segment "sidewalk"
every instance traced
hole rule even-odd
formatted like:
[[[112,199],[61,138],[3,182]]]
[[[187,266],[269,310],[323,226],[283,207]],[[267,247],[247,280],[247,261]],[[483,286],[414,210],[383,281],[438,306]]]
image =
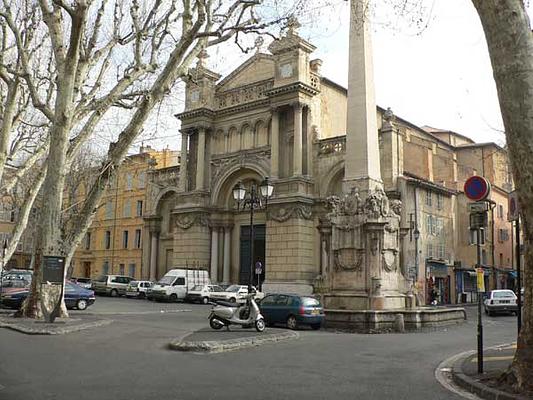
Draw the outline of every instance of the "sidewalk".
[[[516,348],[516,344],[511,344],[492,347],[484,350],[483,359],[483,374],[478,374],[477,353],[469,354],[458,359],[454,364],[452,368],[452,373],[453,381],[464,389],[475,394],[484,399],[498,400],[503,399],[524,400],[533,398],[532,396],[520,395],[515,392],[511,386],[504,383],[499,382],[499,378],[509,367],[513,359]]]
[[[229,331],[224,328],[220,330],[215,330],[208,328],[202,329],[188,334],[181,338],[176,339],[169,343],[169,349],[173,350],[190,352],[205,353],[217,353],[238,350],[244,348],[257,346],[268,343],[272,343],[284,340],[295,339],[299,337],[298,332],[281,329],[271,328],[267,328],[264,332],[260,333],[253,329],[245,329],[232,326]]]
[[[36,335],[55,335],[71,333],[83,330],[107,325],[113,322],[112,320],[98,318],[90,315],[84,316],[78,316],[67,318],[57,318],[53,324],[43,322],[45,321],[26,318],[15,318],[11,315],[4,313],[0,313],[0,328],[5,328],[27,334]]]

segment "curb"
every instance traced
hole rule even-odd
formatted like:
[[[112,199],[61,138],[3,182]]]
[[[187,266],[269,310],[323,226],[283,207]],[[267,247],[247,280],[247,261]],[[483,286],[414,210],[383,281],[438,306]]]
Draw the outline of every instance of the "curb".
[[[284,340],[296,339],[299,338],[299,333],[292,331],[288,331],[266,336],[256,336],[244,338],[215,341],[195,341],[177,340],[170,342],[168,346],[170,350],[186,352],[209,353],[218,353],[232,351],[250,347],[254,347],[269,343],[273,343]]]
[[[462,366],[465,360],[475,352],[475,350],[462,353],[451,357],[440,364],[443,365],[449,363],[451,366],[451,380],[458,386],[471,394],[475,394],[483,399],[490,400],[528,400],[528,398],[521,395],[508,393],[488,386],[481,383],[477,380],[472,378],[464,373]],[[493,346],[486,349],[496,349],[503,346],[507,346],[511,344],[500,344],[502,345]]]
[[[111,324],[114,320],[104,320],[96,321],[69,326],[63,327],[45,327],[41,328],[29,327],[21,324],[13,323],[7,323],[0,320],[0,328],[5,328],[20,332],[25,334],[32,335],[58,335],[70,333]]]

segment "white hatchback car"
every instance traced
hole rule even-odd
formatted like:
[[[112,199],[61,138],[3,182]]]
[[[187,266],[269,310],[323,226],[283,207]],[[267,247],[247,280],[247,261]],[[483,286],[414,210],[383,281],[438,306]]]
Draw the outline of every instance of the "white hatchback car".
[[[221,292],[211,293],[211,299],[215,300],[219,300],[228,301],[234,303],[238,302],[240,303],[245,301],[245,297],[248,293],[248,287],[245,285],[230,285],[225,291]],[[256,291],[256,295],[255,298],[256,300],[264,298],[264,293]]]
[[[215,293],[223,292],[223,290],[220,286],[216,285],[212,285],[208,284],[209,285],[196,285],[186,294],[185,301],[193,303],[195,302],[199,302],[204,304],[208,304],[211,299],[212,294]]]
[[[150,281],[131,281],[127,286],[125,295],[129,298],[130,297],[142,298],[142,299],[146,298],[147,290],[152,287],[153,283]]]
[[[484,302],[484,306],[486,314],[490,316],[494,314],[499,312],[512,313],[518,313],[517,297],[513,291],[505,289],[500,290],[492,290],[488,295]]]

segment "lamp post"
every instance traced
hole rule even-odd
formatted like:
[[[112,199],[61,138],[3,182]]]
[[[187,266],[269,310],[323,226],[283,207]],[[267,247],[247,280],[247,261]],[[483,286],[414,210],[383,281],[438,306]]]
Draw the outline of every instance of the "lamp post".
[[[253,220],[254,216],[254,210],[257,209],[266,208],[268,204],[268,200],[272,195],[274,189],[267,176],[260,184],[258,193],[256,185],[253,182],[248,193],[242,182],[236,184],[233,189],[233,197],[237,204],[237,211],[245,210],[247,206],[250,210],[250,266],[248,288],[249,292],[251,292],[253,279],[254,251],[254,224]]]

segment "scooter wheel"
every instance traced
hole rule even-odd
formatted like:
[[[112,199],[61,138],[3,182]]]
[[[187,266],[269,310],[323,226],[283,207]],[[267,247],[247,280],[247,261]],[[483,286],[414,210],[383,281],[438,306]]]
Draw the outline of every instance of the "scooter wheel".
[[[213,317],[209,320],[210,324],[210,327],[213,329],[218,330],[224,327],[224,323],[219,320],[215,317]]]
[[[255,327],[258,332],[263,332],[265,329],[265,323],[264,319],[257,319],[255,323]]]

